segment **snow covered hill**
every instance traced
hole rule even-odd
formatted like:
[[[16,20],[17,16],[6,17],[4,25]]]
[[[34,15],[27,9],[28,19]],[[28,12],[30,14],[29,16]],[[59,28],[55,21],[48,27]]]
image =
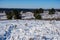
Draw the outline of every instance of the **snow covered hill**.
[[[51,21],[47,20],[49,21],[41,20],[7,20],[3,21],[0,21],[0,40],[60,40],[60,21],[53,20]]]

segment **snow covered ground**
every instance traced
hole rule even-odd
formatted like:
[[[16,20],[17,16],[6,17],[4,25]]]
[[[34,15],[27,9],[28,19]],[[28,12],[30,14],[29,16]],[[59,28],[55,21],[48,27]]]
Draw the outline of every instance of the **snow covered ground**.
[[[0,40],[60,40],[60,21],[52,20],[53,21],[46,20],[48,21],[44,20],[7,20],[3,21],[0,21]]]
[[[59,18],[60,20],[60,12],[54,12],[56,13],[51,15],[47,13],[50,13],[48,12],[44,13],[39,14],[42,16],[42,19],[58,19]]]
[[[35,17],[34,18],[34,13],[30,12],[23,13],[23,11],[21,11],[20,14],[22,14],[22,19],[34,19]]]

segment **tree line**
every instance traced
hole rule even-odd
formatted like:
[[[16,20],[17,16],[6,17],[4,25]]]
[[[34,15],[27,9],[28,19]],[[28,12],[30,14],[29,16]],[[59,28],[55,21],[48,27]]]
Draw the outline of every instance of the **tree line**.
[[[19,10],[13,9],[15,10],[8,11],[6,12],[7,18],[8,19],[13,19],[11,18],[17,19],[21,19],[22,17]],[[42,19],[41,15],[39,14],[44,12],[44,9],[42,8],[38,9],[36,9],[33,11],[35,19]],[[53,8],[48,10],[50,15],[53,14],[55,14],[55,9]]]
[[[21,16],[20,11],[19,11],[15,9],[14,10],[8,11],[6,12],[7,18],[8,19],[13,19],[11,18],[17,19],[21,19]]]

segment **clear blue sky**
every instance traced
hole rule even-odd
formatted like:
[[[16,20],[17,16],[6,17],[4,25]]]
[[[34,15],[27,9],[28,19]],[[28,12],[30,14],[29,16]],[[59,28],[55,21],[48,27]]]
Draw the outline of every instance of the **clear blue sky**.
[[[0,0],[0,8],[60,8],[60,0]]]

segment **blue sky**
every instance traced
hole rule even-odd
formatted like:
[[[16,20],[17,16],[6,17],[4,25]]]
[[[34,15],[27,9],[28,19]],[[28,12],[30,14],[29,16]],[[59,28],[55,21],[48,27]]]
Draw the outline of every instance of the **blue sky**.
[[[0,0],[0,8],[60,8],[60,0]]]

